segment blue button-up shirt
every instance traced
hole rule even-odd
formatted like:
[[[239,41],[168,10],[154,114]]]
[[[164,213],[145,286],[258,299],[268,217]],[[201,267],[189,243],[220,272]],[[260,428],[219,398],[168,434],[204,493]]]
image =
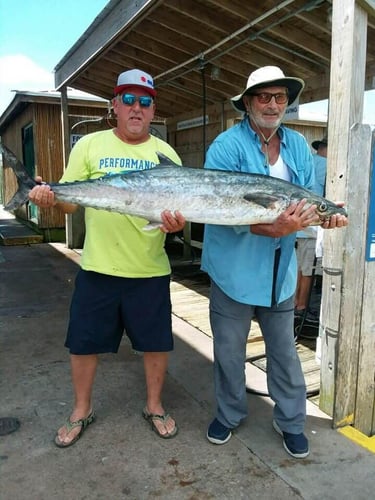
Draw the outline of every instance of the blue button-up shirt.
[[[276,285],[276,299],[278,303],[290,298],[296,290],[297,272],[295,249],[295,234],[277,238],[252,234],[247,226],[230,226],[206,225],[205,229],[202,258],[202,268],[229,297],[241,303],[264,306],[270,306],[272,298],[273,272],[275,253],[276,248],[280,247],[281,254]],[[270,175],[269,166],[265,165],[265,156],[261,149],[261,143],[257,134],[250,125],[246,116],[240,123],[220,134],[208,149],[205,168],[226,170]],[[311,152],[304,137],[299,133],[282,125],[277,132],[281,140],[280,154],[289,171],[292,183],[311,189],[315,182]]]

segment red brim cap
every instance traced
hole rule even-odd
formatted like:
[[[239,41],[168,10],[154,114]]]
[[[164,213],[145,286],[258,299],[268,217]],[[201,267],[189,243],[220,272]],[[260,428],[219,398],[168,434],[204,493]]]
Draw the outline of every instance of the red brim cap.
[[[125,90],[130,87],[134,87],[135,86],[140,87],[146,91],[150,95],[155,98],[156,94],[156,91],[154,87],[153,78],[147,73],[141,70],[133,69],[124,72],[120,74],[118,78],[117,85],[114,89],[114,94],[116,95],[123,92]]]

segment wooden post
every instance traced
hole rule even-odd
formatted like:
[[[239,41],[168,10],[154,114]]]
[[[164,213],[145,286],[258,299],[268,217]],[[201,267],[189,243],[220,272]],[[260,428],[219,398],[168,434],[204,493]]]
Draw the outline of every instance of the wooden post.
[[[64,172],[67,165],[69,155],[70,151],[70,142],[69,119],[68,106],[67,87],[63,86],[61,89],[61,118],[62,134],[63,152],[63,156]],[[73,248],[73,237],[72,216],[68,213],[65,217],[65,232],[66,244],[68,248]]]
[[[357,129],[350,132],[352,125],[362,121],[364,93],[367,29],[367,13],[352,0],[342,0],[333,3],[332,22],[332,52],[328,131],[327,198],[335,200],[346,200],[351,222],[349,227],[343,230],[325,231],[323,263],[324,274],[320,332],[321,344],[321,379],[320,408],[333,417],[333,427],[353,423],[358,369],[359,341],[359,324],[358,315],[361,310],[364,257],[360,245],[353,242],[359,236],[355,218],[364,212],[364,201],[367,195],[362,192],[357,179],[366,177],[368,183],[369,171],[364,164],[361,149],[366,141]],[[355,184],[361,195],[355,196],[352,189]],[[361,221],[361,242],[365,231],[363,221]],[[361,143],[356,142],[361,137]],[[351,133],[355,139],[351,140]]]
[[[347,184],[348,202],[353,208],[350,212],[350,227],[346,233],[343,265],[342,296],[339,334],[337,340],[337,350],[333,422],[335,426],[352,424],[358,429],[370,435],[371,431],[374,402],[374,377],[375,355],[374,331],[373,295],[369,295],[375,288],[369,279],[370,272],[375,270],[375,263],[366,263],[366,251],[367,229],[370,214],[368,204],[371,173],[371,151],[372,135],[370,125],[355,125],[350,132]]]
[[[67,164],[70,151],[70,138],[69,117],[68,102],[67,91],[67,87],[63,86],[61,89],[61,115],[62,137],[63,151],[63,155],[64,171]]]
[[[73,214],[68,214],[65,216],[66,244],[68,248],[82,248],[85,233],[84,210],[82,207],[78,207],[77,211]],[[70,144],[70,134],[69,115],[67,89],[65,85],[61,89],[61,118],[62,130],[63,152],[64,171],[66,167],[71,149]]]
[[[350,231],[354,235],[358,225],[358,238],[353,239],[352,243],[355,249],[360,245],[362,257],[358,264],[352,266],[352,271],[362,285],[361,294],[356,302],[356,308],[353,312],[355,319],[356,331],[359,331],[358,369],[354,415],[354,427],[369,436],[375,434],[375,310],[374,306],[375,286],[374,232],[375,210],[375,132],[371,132],[370,127],[362,125],[355,130],[352,136],[350,151],[360,151],[360,156],[353,169],[357,171],[360,165],[360,182],[358,182],[358,176],[349,183],[349,200],[353,196],[358,196],[358,207],[362,205],[364,210],[357,210],[354,231]],[[361,193],[363,193],[362,203],[359,202]],[[355,161],[354,154],[349,157]],[[339,385],[338,394],[342,392]]]

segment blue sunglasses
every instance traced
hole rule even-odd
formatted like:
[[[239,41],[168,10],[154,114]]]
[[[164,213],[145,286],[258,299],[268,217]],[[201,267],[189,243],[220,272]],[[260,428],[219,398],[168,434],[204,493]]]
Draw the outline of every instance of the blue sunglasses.
[[[153,101],[152,97],[150,96],[137,96],[133,94],[127,93],[125,93],[121,95],[121,100],[124,105],[131,106],[133,105],[138,101],[141,107],[145,107],[146,108],[150,107]]]

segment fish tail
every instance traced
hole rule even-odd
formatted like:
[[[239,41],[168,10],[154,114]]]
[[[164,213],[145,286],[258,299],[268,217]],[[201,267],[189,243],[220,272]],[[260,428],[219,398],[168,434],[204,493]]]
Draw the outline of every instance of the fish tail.
[[[19,183],[19,187],[20,186],[18,190],[8,203],[4,204],[4,209],[7,211],[15,210],[23,205],[29,200],[28,195],[30,191],[30,189],[24,185]]]
[[[0,151],[2,152],[5,162],[4,167],[11,167],[17,178],[18,190],[7,204],[3,208],[8,211],[17,209],[24,204],[29,200],[28,196],[30,191],[37,183],[35,180],[30,177],[26,170],[24,166],[17,158],[12,151],[2,144],[0,144]]]

